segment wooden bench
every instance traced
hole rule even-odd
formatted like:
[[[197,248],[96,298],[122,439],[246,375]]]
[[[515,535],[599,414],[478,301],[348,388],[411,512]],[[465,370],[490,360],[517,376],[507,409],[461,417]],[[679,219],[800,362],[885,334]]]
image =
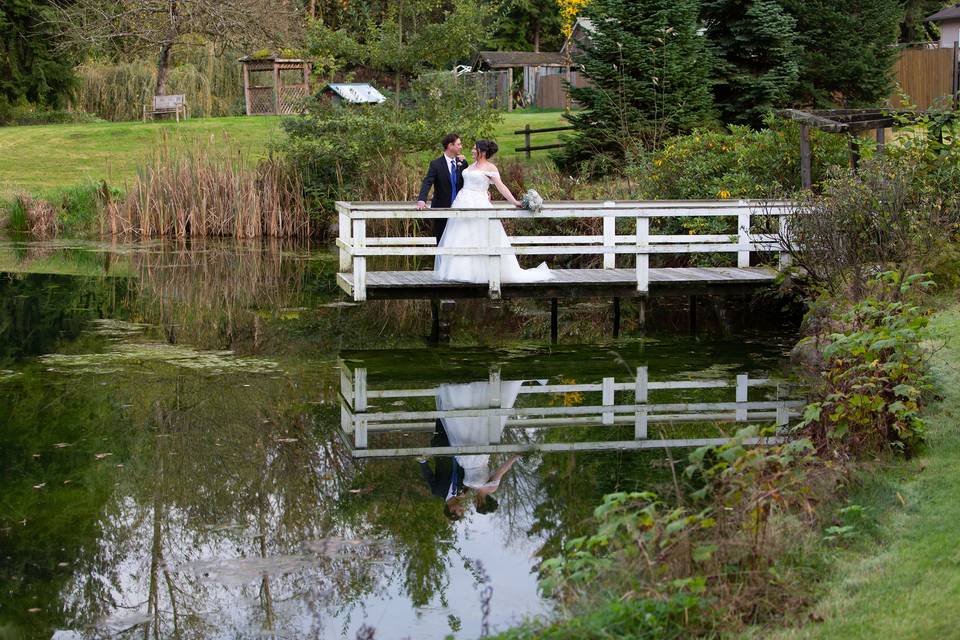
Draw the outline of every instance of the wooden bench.
[[[153,116],[165,114],[174,114],[178,123],[182,114],[184,119],[188,119],[185,95],[180,94],[178,95],[158,95],[153,97],[152,105],[152,109],[148,109],[146,105],[144,107],[143,120],[146,121],[148,115]]]

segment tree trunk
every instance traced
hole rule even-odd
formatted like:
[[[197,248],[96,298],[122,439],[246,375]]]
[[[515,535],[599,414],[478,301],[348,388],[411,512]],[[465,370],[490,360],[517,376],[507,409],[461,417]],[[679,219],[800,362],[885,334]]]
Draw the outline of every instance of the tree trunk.
[[[157,66],[157,75],[156,80],[155,95],[166,95],[166,86],[169,76],[170,65],[172,49],[172,43],[169,42],[162,44]]]
[[[173,45],[178,40],[179,28],[178,22],[179,16],[179,6],[180,0],[169,0],[169,26],[166,39],[161,46],[157,68],[157,78],[156,82],[155,95],[166,95],[166,85],[168,79]]]
[[[310,0],[308,8],[308,14],[311,19],[316,19],[316,0]]]
[[[533,52],[540,52],[540,37],[541,27],[540,20],[534,20],[533,31]]]

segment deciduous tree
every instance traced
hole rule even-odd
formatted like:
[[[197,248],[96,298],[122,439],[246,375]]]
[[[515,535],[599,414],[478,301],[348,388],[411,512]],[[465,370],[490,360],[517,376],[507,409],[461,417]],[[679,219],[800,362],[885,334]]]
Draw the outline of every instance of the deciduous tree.
[[[225,2],[214,0],[69,0],[61,0],[57,16],[59,24],[69,41],[75,45],[102,46],[121,41],[129,51],[157,54],[156,95],[164,94],[175,47],[212,42],[243,48],[259,47],[283,43],[290,44],[289,39],[295,31],[296,17],[288,2],[265,0],[232,0]]]

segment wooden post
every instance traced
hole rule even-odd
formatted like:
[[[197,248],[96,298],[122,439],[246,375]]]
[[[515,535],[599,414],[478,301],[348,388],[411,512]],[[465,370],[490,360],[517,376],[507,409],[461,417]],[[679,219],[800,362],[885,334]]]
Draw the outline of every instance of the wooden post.
[[[530,150],[531,142],[531,128],[529,123],[527,123],[524,128],[525,148],[525,157],[529,160],[531,157],[531,148]]]
[[[612,216],[603,216],[603,245],[605,249],[615,248],[616,237],[615,234],[615,228],[616,218]],[[615,268],[616,254],[612,253],[604,253],[603,258],[603,269],[611,269]]]
[[[273,85],[274,107],[274,115],[280,115],[280,73],[278,64],[274,59],[273,64]]]
[[[558,299],[555,297],[551,299],[551,344],[557,344],[558,340]]]
[[[735,400],[738,406],[735,411],[735,417],[738,422],[743,422],[747,420],[747,408],[744,406],[748,399],[748,375],[742,374],[736,376],[736,391]]]
[[[621,302],[620,297],[613,297],[613,337],[618,338],[620,334],[621,306]]]
[[[955,41],[953,46],[952,83],[952,103],[954,111],[960,110],[960,47],[960,42]]]
[[[649,247],[649,219],[643,215],[636,218],[636,267],[637,289],[640,294],[647,294],[649,291],[649,255],[647,251]]]
[[[506,103],[508,112],[512,111],[514,107],[512,90],[513,84],[513,67],[508,68],[506,94]],[[527,146],[529,146],[529,139],[527,142]],[[527,157],[530,158],[529,151]],[[529,124],[527,126],[529,129]]]
[[[499,369],[490,370],[488,386],[488,408],[501,408],[501,378]],[[487,435],[486,440],[488,444],[500,442],[500,424],[501,416],[490,414],[487,418]]]
[[[353,409],[355,413],[361,413],[367,411],[367,372],[366,368],[362,367],[354,370],[354,382],[353,397],[354,395]]]
[[[787,214],[781,212],[778,216],[778,228],[782,241],[788,241],[789,235],[789,220]],[[786,251],[785,252],[781,246],[781,250],[778,255],[778,260],[780,271],[790,266],[792,259],[790,253]]]
[[[881,154],[885,145],[885,127],[878,127],[876,130],[876,134],[877,152]]]
[[[366,257],[354,255],[353,258],[354,290],[354,301],[360,302],[366,300]],[[353,246],[357,249],[363,249],[366,245],[365,219],[353,220]]]
[[[349,210],[344,211],[340,210],[338,213],[339,222],[338,229],[338,234],[341,241],[346,244],[352,246],[352,221],[349,214]],[[341,247],[339,250],[339,266],[340,272],[348,272],[352,270],[352,257],[350,251]]]
[[[855,134],[849,133],[848,136],[848,144],[850,160],[850,167],[853,172],[857,172],[859,165],[860,156],[859,141]]]
[[[698,296],[694,295],[690,295],[688,298],[688,324],[689,335],[695,335],[697,331],[697,310]]]
[[[244,60],[243,65],[244,93],[246,113],[249,117],[252,114],[250,87],[250,76],[248,62]]]
[[[602,381],[602,405],[605,407],[615,405],[615,397],[614,378],[610,377],[605,377]],[[614,414],[612,411],[608,412],[604,411],[602,415],[601,424],[606,425],[614,425]]]
[[[648,435],[648,369],[645,365],[637,368],[636,374],[635,393],[635,428],[634,435],[635,439],[645,439]]]
[[[642,331],[646,331],[647,321],[647,300],[644,296],[637,299],[638,311],[638,328]]]
[[[489,297],[492,299],[500,299],[501,295],[501,259],[499,254],[494,252],[498,251],[497,246],[499,238],[496,218],[489,217],[487,227],[487,248],[490,252],[488,260],[488,269]]]
[[[811,151],[809,126],[805,124],[800,124],[800,144],[801,186],[805,189],[812,189],[812,155]]]
[[[739,212],[737,218],[738,244],[740,248],[737,254],[737,259],[738,267],[745,268],[750,266],[750,211],[748,210]]]

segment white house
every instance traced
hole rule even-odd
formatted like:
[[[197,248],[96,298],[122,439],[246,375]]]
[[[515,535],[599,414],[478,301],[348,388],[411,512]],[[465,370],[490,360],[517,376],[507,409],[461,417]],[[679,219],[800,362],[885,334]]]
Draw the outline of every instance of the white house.
[[[955,43],[960,42],[960,4],[956,4],[927,17],[925,21],[938,23],[941,31],[940,47],[945,48],[953,48]]]

